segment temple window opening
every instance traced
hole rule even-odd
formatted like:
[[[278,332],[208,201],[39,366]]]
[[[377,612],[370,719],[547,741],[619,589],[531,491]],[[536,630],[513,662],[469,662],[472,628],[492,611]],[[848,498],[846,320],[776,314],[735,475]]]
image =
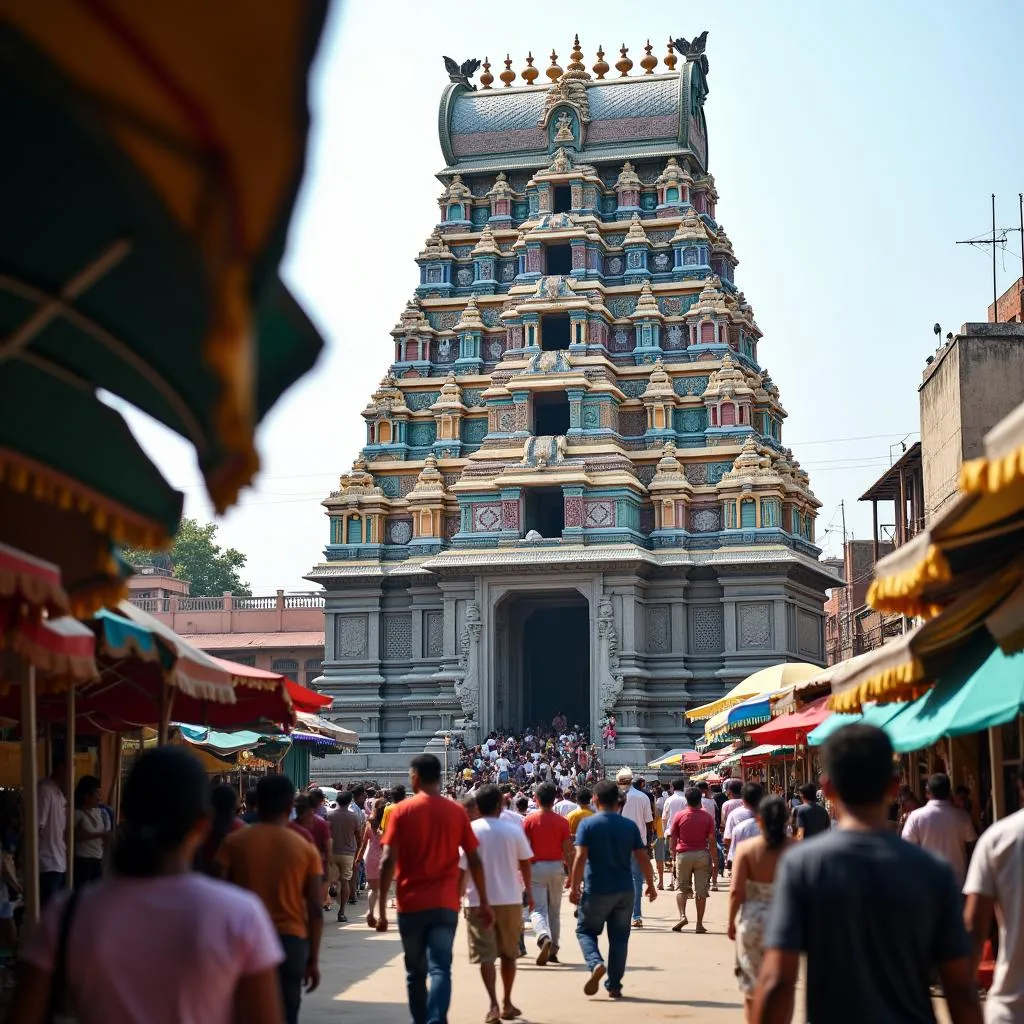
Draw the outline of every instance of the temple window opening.
[[[572,272],[572,250],[569,244],[546,246],[546,274],[566,276]]]
[[[669,187],[666,191],[666,202],[671,203],[679,201],[679,190],[675,187]]]
[[[525,531],[536,530],[543,538],[560,538],[565,527],[564,498],[560,488],[539,488],[527,490],[525,500]]]
[[[556,186],[554,189],[553,204],[555,213],[568,213],[572,211],[572,191],[570,186]]]
[[[570,324],[570,319],[568,315],[557,314],[557,315],[546,314],[542,317],[540,337],[542,351],[555,351],[568,349],[571,341]]]
[[[535,436],[562,436],[568,433],[570,423],[570,404],[567,394],[563,391],[535,393],[533,400]]]
[[[450,221],[458,221],[463,219],[463,205],[457,203],[449,205],[447,219]]]

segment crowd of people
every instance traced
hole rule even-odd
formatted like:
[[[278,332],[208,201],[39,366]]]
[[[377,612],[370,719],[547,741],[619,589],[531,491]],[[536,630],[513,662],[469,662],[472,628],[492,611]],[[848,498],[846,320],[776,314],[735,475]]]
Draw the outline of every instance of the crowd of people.
[[[492,731],[481,743],[474,746],[466,746],[460,735],[455,737],[455,751],[449,758],[449,774],[448,785],[453,793],[460,794],[482,783],[488,782],[498,785],[514,785],[520,788],[530,787],[547,780],[563,788],[581,785],[592,785],[602,777],[602,764],[597,748],[589,743],[586,731],[578,725],[571,725],[566,717],[558,712],[549,726],[538,724],[519,733]]]
[[[318,787],[300,795],[282,774],[263,778],[241,808],[234,792],[210,787],[199,763],[181,748],[161,747],[140,757],[124,789],[121,825],[112,829],[90,780],[75,797],[82,844],[81,884],[68,894],[53,880],[41,927],[27,942],[11,1021],[38,1024],[55,1019],[68,995],[81,1023],[297,1022],[302,995],[320,983],[319,953],[325,910],[344,922],[359,885],[367,887],[366,925],[382,933],[395,924],[404,950],[408,1004],[413,1024],[443,1024],[448,1018],[453,947],[461,913],[471,962],[479,967],[487,1024],[518,1018],[517,963],[527,955],[541,968],[559,964],[572,931],[586,968],[581,991],[618,1000],[626,992],[630,937],[644,927],[644,907],[666,889],[675,893],[677,933],[692,927],[704,935],[707,901],[728,877],[728,937],[734,941],[736,973],[748,1020],[775,1023],[792,1019],[800,959],[806,959],[806,1011],[809,1021],[934,1020],[932,1001],[938,983],[953,1024],[975,1024],[983,1019],[975,979],[981,950],[997,930],[995,979],[984,1008],[989,1024],[1024,1020],[1024,944],[1019,930],[1024,872],[1024,810],[978,834],[944,774],[932,775],[920,807],[896,788],[890,740],[868,725],[838,729],[823,747],[824,776],[786,799],[734,779],[714,787],[677,778],[667,790],[621,767],[613,781],[572,772],[587,741],[577,731],[492,737],[466,755],[484,763],[452,793],[437,757],[426,753],[411,760],[408,789],[353,785],[330,804]],[[520,783],[514,768],[533,763],[533,781]]]

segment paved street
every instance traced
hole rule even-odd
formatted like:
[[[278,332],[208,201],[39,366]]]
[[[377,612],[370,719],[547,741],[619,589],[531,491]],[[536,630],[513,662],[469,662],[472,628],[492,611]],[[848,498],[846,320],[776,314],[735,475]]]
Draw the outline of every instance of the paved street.
[[[735,1022],[742,1020],[742,1002],[733,973],[733,944],[726,938],[727,892],[713,893],[706,922],[710,934],[697,937],[690,926],[682,935],[669,932],[676,918],[674,893],[664,891],[654,905],[645,904],[646,928],[632,933],[623,1002],[611,1002],[603,992],[589,1000],[581,991],[587,977],[575,936],[571,904],[563,904],[562,965],[538,968],[531,958],[522,959],[513,998],[523,1012],[523,1024],[599,1024],[634,1020],[639,1012],[645,1021]],[[371,1024],[404,1024],[408,1021],[400,941],[394,929],[383,935],[372,933],[362,924],[336,925],[331,917],[325,923],[322,988],[303,1002],[302,1024],[324,1024],[329,1021],[348,1020]],[[469,964],[464,930],[461,926],[455,942],[454,993],[449,1024],[482,1021],[488,1006],[477,968]]]

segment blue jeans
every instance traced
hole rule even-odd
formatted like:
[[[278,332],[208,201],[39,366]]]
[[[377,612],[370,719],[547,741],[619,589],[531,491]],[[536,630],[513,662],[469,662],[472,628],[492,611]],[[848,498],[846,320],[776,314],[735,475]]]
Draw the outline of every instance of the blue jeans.
[[[631,927],[630,913],[634,895],[627,891],[613,894],[593,894],[584,892],[579,903],[577,922],[577,937],[588,969],[592,970],[599,964],[604,962],[598,947],[598,939],[606,924],[608,933],[608,971],[605,987],[611,991],[621,991]]]
[[[449,909],[432,909],[413,913],[401,913],[397,915],[399,933],[402,941],[407,978],[408,1001],[413,1024],[446,1024],[451,995],[451,969],[454,938],[458,922],[457,912]],[[428,996],[427,983],[428,971],[430,978],[430,988]]]
[[[645,884],[644,876],[640,866],[634,857],[631,861],[631,871],[633,886],[633,892],[632,915],[633,920],[642,920],[642,900]]]

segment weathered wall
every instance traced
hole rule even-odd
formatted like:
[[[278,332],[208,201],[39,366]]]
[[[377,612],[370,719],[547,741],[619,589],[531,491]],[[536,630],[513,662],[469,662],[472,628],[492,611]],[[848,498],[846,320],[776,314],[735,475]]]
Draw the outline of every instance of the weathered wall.
[[[1024,400],[1024,325],[1016,323],[982,324],[964,324],[961,333],[941,349],[932,363],[926,368],[919,391],[926,518],[930,522],[956,493],[959,474],[963,462],[983,455],[985,434]]]

